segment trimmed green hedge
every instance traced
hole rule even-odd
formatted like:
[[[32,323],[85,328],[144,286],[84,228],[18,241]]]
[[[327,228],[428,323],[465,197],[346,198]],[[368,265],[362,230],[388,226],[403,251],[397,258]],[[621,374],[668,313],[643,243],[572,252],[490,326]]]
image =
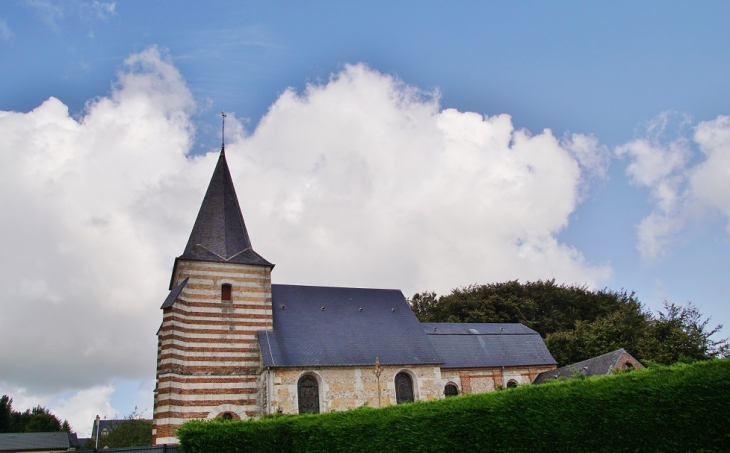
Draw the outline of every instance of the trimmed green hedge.
[[[203,421],[188,422],[178,430],[183,453],[274,452],[397,452],[488,451],[504,453],[513,452],[709,452],[730,451],[730,359],[636,371],[598,378],[581,379],[524,387],[485,394],[456,397],[433,402],[408,404],[380,409],[362,408],[351,411],[315,415],[287,416],[245,422]]]

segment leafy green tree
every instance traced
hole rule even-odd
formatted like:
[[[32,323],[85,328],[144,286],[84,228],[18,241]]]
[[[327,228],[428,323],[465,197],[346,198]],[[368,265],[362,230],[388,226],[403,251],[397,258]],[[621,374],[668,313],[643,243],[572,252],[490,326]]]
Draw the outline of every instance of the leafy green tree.
[[[576,320],[574,329],[551,333],[545,339],[546,345],[560,365],[574,363],[621,348],[625,349],[631,354],[640,359],[655,356],[656,342],[650,335],[650,316],[647,312],[637,310],[636,307],[626,306],[608,315],[599,318],[594,321]]]
[[[28,410],[24,413],[27,414],[27,421],[25,424],[25,432],[58,432],[62,431],[62,425],[59,419],[47,409],[41,406],[37,406],[31,410]]]
[[[7,395],[3,395],[0,399],[0,433],[8,433],[12,432],[13,425],[12,406],[12,399]]]
[[[710,338],[723,326],[708,329],[709,319],[705,320],[692,303],[685,307],[665,303],[665,311],[655,316],[640,303],[632,291],[590,290],[583,286],[556,285],[554,280],[521,283],[514,281],[484,285],[474,285],[453,290],[449,295],[438,297],[432,291],[415,294],[409,301],[418,319],[424,322],[517,322],[522,323],[540,333],[549,349],[560,365],[578,362],[622,347],[640,360],[648,360],[666,364],[681,360],[698,360],[728,355],[727,339],[715,341]]]
[[[141,419],[130,419],[121,423],[112,430],[105,438],[106,441],[104,446],[108,446],[112,448],[143,446],[147,446],[152,445],[152,421]],[[102,447],[100,438],[100,448]]]
[[[108,435],[98,437],[98,449],[107,448],[121,448],[143,446],[152,446],[152,421],[143,419],[141,413],[137,411],[137,406],[134,411],[122,420],[112,426]],[[96,439],[92,438],[82,447],[85,449],[91,449],[95,447],[96,443]]]
[[[671,363],[679,361],[687,361],[704,360],[717,357],[728,357],[730,351],[726,339],[714,340],[710,338],[721,330],[721,324],[713,328],[708,327],[710,319],[704,319],[695,305],[690,302],[687,306],[681,306],[664,301],[664,312],[659,312],[658,318],[654,319],[651,326],[651,334],[656,340],[656,361],[663,363]]]
[[[62,422],[47,409],[41,406],[37,406],[21,413],[12,409],[12,399],[7,395],[3,395],[0,399],[0,433],[41,432],[52,432],[65,431],[70,432],[71,428],[67,421]]]

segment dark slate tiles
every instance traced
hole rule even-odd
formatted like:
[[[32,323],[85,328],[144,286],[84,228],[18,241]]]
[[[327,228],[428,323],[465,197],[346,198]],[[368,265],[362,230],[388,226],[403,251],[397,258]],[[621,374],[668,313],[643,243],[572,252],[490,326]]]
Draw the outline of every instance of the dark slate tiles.
[[[617,350],[583,361],[552,370],[541,373],[537,376],[533,382],[535,384],[539,384],[562,377],[567,378],[571,378],[577,374],[581,374],[588,376],[606,375],[611,373],[614,369],[619,359],[626,351],[622,348]]]
[[[189,280],[189,277],[186,277],[182,282],[174,287],[173,288],[168,295],[160,308],[164,309],[172,306]]]
[[[264,366],[281,367],[306,366],[373,366],[377,356],[382,365],[403,365],[440,364],[441,360],[424,333],[400,290],[324,287],[289,285],[272,285],[274,331],[258,333]]]
[[[222,150],[184,252],[179,259],[273,266],[268,261],[253,251],[239,204],[225,156],[225,152]]]
[[[0,434],[0,451],[23,451],[30,450],[35,451],[46,450],[67,450],[71,447],[76,447],[78,442],[75,434],[63,432],[40,432],[36,433],[16,433]]]
[[[444,363],[441,368],[470,368],[511,366],[555,365],[556,361],[552,357],[539,334],[523,325],[518,323],[421,323],[423,329]]]

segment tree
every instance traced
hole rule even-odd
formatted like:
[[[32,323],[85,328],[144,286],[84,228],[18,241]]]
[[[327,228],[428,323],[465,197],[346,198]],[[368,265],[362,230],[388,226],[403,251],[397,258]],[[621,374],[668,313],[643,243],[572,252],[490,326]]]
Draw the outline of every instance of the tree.
[[[122,422],[111,431],[105,438],[105,446],[112,448],[143,446],[147,446],[152,445],[152,423],[150,420],[138,419],[129,419]],[[102,447],[100,438],[100,448]]]
[[[418,319],[423,322],[519,322],[537,331],[544,338],[548,348],[560,365],[578,362],[622,347],[640,360],[671,364],[678,360],[697,360],[726,356],[728,352],[727,339],[714,341],[710,338],[723,326],[708,329],[709,319],[704,320],[698,310],[691,303],[685,307],[665,303],[665,313],[661,312],[656,316],[644,308],[633,292],[604,290],[589,290],[583,286],[556,285],[554,280],[522,283],[515,281],[485,285],[476,285],[454,289],[449,295],[438,297],[432,291],[415,294],[409,301]]]
[[[594,321],[576,320],[574,329],[551,333],[545,337],[546,345],[556,360],[561,365],[574,363],[618,349],[623,348],[636,357],[644,360],[648,357],[655,357],[656,342],[649,333],[650,323],[650,315],[646,312],[637,310],[637,307],[626,306],[608,315],[599,318]]]
[[[8,433],[12,432],[13,425],[12,408],[12,398],[9,398],[8,395],[3,395],[0,399],[0,433]]]
[[[727,342],[727,338],[719,340],[714,340],[710,338],[721,330],[722,324],[708,330],[710,318],[704,319],[695,305],[690,302],[687,306],[681,306],[664,301],[664,312],[659,312],[659,317],[652,321],[651,332],[657,343],[657,361],[663,363],[670,363],[678,361],[691,361],[719,357],[727,357],[730,351]]]
[[[137,406],[134,411],[125,417],[125,419],[114,424],[107,435],[98,437],[98,449],[107,448],[121,448],[143,446],[148,446],[152,445],[152,421],[143,419],[141,413],[137,411]],[[85,449],[91,449],[95,447],[96,443],[96,439],[91,438],[83,447]]]
[[[0,399],[0,433],[42,432],[57,432],[62,431],[71,432],[71,427],[65,419],[62,425],[59,419],[48,410],[40,405],[22,412],[12,410],[12,399],[7,395],[3,395]]]
[[[41,406],[37,406],[31,410],[27,410],[24,414],[27,418],[27,422],[25,424],[25,432],[58,432],[62,431],[62,425],[59,419],[47,409]]]

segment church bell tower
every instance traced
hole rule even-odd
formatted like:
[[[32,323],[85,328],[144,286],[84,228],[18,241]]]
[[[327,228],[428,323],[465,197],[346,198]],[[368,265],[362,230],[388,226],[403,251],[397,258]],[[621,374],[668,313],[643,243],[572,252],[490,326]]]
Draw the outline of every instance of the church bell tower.
[[[184,253],[175,259],[170,285],[170,293],[162,305],[163,319],[158,332],[157,368],[153,418],[153,443],[158,444],[178,444],[175,432],[179,426],[190,419],[243,419],[259,415],[262,405],[263,391],[258,378],[262,367],[256,331],[273,329],[271,298],[271,272],[274,265],[253,251],[226,160],[223,146]]]

